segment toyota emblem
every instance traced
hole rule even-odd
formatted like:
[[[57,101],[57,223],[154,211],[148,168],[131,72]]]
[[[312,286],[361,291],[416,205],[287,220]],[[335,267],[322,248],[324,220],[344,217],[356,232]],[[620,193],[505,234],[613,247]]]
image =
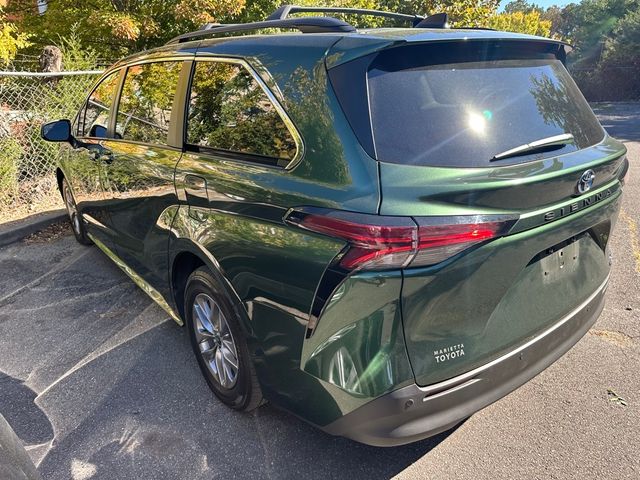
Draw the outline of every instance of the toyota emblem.
[[[595,172],[590,169],[584,172],[581,176],[577,184],[577,190],[579,194],[583,194],[589,191],[593,185],[595,178]]]

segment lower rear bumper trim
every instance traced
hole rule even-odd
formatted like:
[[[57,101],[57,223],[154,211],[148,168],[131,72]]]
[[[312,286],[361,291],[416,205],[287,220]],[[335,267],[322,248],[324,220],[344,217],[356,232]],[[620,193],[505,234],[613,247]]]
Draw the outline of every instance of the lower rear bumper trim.
[[[384,395],[347,414],[323,428],[327,433],[344,436],[363,443],[378,446],[393,446],[409,443],[433,436],[454,426],[471,415],[501,398],[525,383],[551,365],[581,339],[598,318],[604,306],[604,296],[608,282],[608,277],[595,292],[580,305],[553,325],[518,348],[490,362],[462,375],[428,387],[423,387],[413,384]]]

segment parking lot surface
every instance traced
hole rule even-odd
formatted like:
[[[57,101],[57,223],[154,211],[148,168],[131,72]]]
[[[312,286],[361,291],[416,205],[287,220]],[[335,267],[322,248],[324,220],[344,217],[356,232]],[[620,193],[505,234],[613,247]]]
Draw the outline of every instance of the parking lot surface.
[[[562,359],[520,389],[470,418],[457,428],[434,438],[402,447],[378,449],[327,435],[268,404],[249,414],[234,413],[214,398],[197,368],[185,330],[179,327],[96,248],[78,245],[67,228],[55,226],[25,241],[0,248],[0,411],[20,437],[44,479],[83,479],[337,478],[362,479],[411,478],[525,479],[538,478],[640,478],[640,164],[640,104],[598,106],[596,110],[611,134],[627,141],[632,177],[626,187],[623,207],[612,242],[615,259],[605,310],[593,329]]]

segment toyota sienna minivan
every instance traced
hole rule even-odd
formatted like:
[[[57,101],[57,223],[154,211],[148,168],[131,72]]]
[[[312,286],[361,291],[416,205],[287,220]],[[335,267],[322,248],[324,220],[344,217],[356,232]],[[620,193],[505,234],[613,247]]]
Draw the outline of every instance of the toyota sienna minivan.
[[[482,29],[451,29],[442,14],[427,17],[347,9],[284,6],[260,23],[208,26],[173,39],[165,46],[124,59],[107,70],[91,90],[75,119],[45,123],[41,133],[46,140],[64,142],[57,177],[77,240],[98,246],[188,332],[200,368],[215,396],[233,409],[248,411],[269,400],[327,432],[373,445],[388,446],[416,441],[444,431],[528,381],[559,358],[585,334],[601,312],[610,269],[609,239],[617,216],[628,165],[624,145],[607,136],[564,66],[569,46],[557,40]],[[404,27],[360,29],[334,16],[291,16],[318,11],[401,22]]]

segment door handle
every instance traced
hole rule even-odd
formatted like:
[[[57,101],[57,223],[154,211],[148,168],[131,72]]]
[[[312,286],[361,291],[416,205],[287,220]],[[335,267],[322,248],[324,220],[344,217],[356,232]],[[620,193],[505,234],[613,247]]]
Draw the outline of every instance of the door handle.
[[[184,178],[184,182],[183,186],[188,207],[188,211],[190,216],[197,219],[198,218],[196,212],[194,211],[194,207],[209,207],[209,201],[206,180],[202,177],[188,173]]]

